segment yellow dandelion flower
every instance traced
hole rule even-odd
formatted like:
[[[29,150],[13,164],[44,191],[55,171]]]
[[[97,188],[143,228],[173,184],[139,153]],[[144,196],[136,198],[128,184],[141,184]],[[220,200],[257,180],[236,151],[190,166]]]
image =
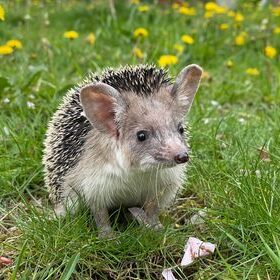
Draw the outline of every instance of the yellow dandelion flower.
[[[223,7],[219,5],[214,2],[207,2],[204,7],[206,11],[218,14],[223,14],[227,12],[227,8]]]
[[[240,22],[244,21],[244,16],[240,13],[236,13],[234,17],[234,19],[236,22]]]
[[[0,46],[0,55],[8,55],[12,53],[13,53],[13,48],[9,46],[5,45],[1,45],[3,46]]]
[[[173,47],[177,52],[178,54],[182,54],[184,50],[184,46],[180,44],[177,43],[173,45]]]
[[[187,35],[183,35],[181,38],[182,41],[187,44],[193,44],[194,42],[194,40],[191,36]]]
[[[256,68],[247,68],[246,70],[246,74],[253,76],[258,76],[260,73],[258,69]]]
[[[204,71],[203,72],[201,78],[205,80],[207,80],[211,78],[210,74],[208,73],[210,72]]]
[[[165,67],[169,65],[173,65],[178,63],[178,58],[176,56],[172,55],[163,55],[159,58],[158,63],[158,65],[161,67]]]
[[[234,66],[234,64],[232,60],[227,60],[226,65],[229,69],[230,68]]]
[[[276,7],[271,8],[271,10],[273,14],[273,15],[278,16],[280,16],[280,6]]]
[[[236,36],[234,40],[235,44],[235,45],[240,46],[244,45],[246,40],[246,36],[245,36],[241,34],[237,36]]]
[[[4,21],[5,19],[5,11],[2,5],[0,5],[0,20]]]
[[[213,17],[215,13],[212,11],[206,11],[204,14],[204,18],[212,18]]]
[[[190,7],[192,8],[190,8],[182,6],[182,7],[179,8],[178,12],[181,14],[185,15],[192,16],[196,15],[196,11],[195,8]]]
[[[211,11],[215,11],[215,9],[216,9],[218,5],[214,2],[207,2],[204,7],[206,9],[204,10]]]
[[[71,40],[75,39],[79,37],[79,34],[75,31],[71,30],[73,31],[70,31],[64,32],[63,36],[65,37],[63,38],[71,39],[73,39]]]
[[[94,33],[91,32],[87,37],[86,40],[89,44],[94,45],[95,41],[96,41],[96,37],[95,37]]]
[[[7,41],[6,45],[10,47],[20,49],[22,48],[22,44],[20,40],[19,40],[13,39],[15,40],[11,40]]]
[[[225,23],[223,23],[219,25],[219,28],[222,30],[227,30],[229,28],[229,24]]]
[[[134,37],[147,37],[149,34],[147,29],[141,27],[136,29],[135,29],[133,33],[134,35]]]
[[[276,48],[275,48],[271,46],[266,46],[264,50],[266,56],[270,58],[274,58],[277,54],[277,52]]]
[[[273,31],[274,34],[280,34],[280,27],[275,27]]]
[[[138,7],[138,11],[143,12],[148,12],[150,9],[151,8],[147,5],[142,5]]]
[[[142,59],[144,56],[144,54],[140,48],[136,47],[134,47],[133,50],[133,55],[137,57],[138,58]]]

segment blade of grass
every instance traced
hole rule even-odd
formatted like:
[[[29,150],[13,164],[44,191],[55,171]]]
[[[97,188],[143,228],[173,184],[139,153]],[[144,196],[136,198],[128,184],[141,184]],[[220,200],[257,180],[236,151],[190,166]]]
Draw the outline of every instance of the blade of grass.
[[[79,253],[77,254],[72,256],[69,261],[64,270],[60,279],[61,280],[66,280],[70,279],[71,276],[75,270],[76,265],[78,262],[80,258],[80,254]]]
[[[16,280],[17,278],[17,273],[22,259],[24,251],[25,251],[26,245],[28,240],[24,240],[26,241],[24,242],[19,255],[16,261],[15,269],[14,270],[11,276],[10,280]]]
[[[280,268],[280,256],[277,256],[270,246],[267,243],[262,236],[262,235],[259,234],[259,236],[263,243],[266,249],[268,255],[277,267],[279,270]]]

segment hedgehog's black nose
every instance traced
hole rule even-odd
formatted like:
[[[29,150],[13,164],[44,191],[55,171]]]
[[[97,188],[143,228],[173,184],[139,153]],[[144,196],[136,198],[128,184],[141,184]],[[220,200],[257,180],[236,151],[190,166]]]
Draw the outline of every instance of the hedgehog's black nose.
[[[178,154],[174,157],[175,162],[178,164],[184,163],[188,161],[189,160],[189,156],[188,156],[187,152],[183,152]]]

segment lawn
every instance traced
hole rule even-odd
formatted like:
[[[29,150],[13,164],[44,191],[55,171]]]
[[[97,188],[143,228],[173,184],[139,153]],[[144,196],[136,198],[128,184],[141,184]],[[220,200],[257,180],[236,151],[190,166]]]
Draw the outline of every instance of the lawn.
[[[252,1],[242,1],[234,10],[227,10],[221,7],[196,1],[194,5],[188,6],[132,1],[116,1],[116,15],[109,9],[107,1],[38,1],[0,1],[5,13],[0,18],[0,105],[0,255],[12,259],[12,264],[0,266],[0,279],[161,279],[161,271],[171,266],[178,279],[280,279],[280,109],[280,7],[260,7]],[[115,227],[120,233],[111,241],[98,239],[96,229],[88,211],[82,210],[73,217],[69,216],[62,219],[54,219],[52,207],[44,186],[41,160],[44,136],[48,122],[67,90],[81,81],[88,73],[100,71],[106,67],[141,63],[151,63],[168,68],[173,77],[186,65],[196,63],[204,68],[202,83],[188,117],[192,155],[184,190],[172,208],[160,215],[165,228],[158,232],[138,226],[135,222],[125,221],[115,215]],[[214,255],[196,261],[188,267],[179,267],[185,242],[191,235],[218,245]],[[204,223],[197,225],[190,224],[189,219],[201,209],[207,214]]]

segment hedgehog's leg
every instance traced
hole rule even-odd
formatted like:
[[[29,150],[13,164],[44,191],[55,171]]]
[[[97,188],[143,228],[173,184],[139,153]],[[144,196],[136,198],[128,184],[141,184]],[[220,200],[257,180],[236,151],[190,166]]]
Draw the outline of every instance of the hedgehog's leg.
[[[158,208],[154,203],[150,203],[146,205],[148,206],[144,206],[145,211],[142,208],[136,207],[129,208],[129,210],[134,218],[137,220],[140,225],[145,225],[143,226],[151,227],[157,230],[157,229],[161,229],[163,227],[159,220],[158,216],[159,212]]]
[[[159,220],[159,208],[157,199],[153,199],[145,204],[144,206],[144,210],[147,216],[147,219],[148,225],[152,227],[157,230],[163,228],[163,227],[160,221]]]
[[[96,210],[92,209],[92,210],[96,224],[97,227],[99,232],[99,237],[101,238],[108,237],[112,237],[113,233],[113,231],[110,224],[110,219],[109,214],[107,208],[102,208],[98,210]]]
[[[64,217],[66,214],[66,210],[64,205],[60,203],[57,203],[56,205],[55,203],[54,210],[57,217]]]
[[[57,217],[65,217],[67,213],[71,213],[69,214],[74,215],[78,207],[78,202],[76,201],[75,203],[67,201],[67,203],[59,203],[55,204],[54,209],[55,213]]]
[[[66,216],[67,213],[69,213],[73,216],[78,208],[79,202],[81,199],[79,200],[80,197],[79,196],[76,191],[70,191],[66,194],[64,193],[60,200],[55,202],[54,206],[54,210],[57,217],[62,217]]]

